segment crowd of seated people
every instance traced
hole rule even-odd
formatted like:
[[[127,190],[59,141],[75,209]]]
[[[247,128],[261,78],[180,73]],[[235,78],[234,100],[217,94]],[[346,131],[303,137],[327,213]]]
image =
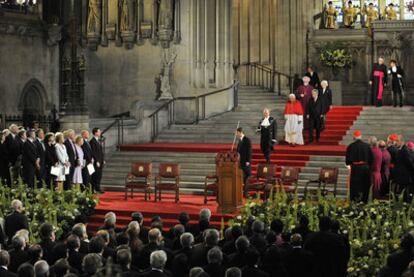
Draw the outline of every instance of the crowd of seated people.
[[[131,220],[125,228],[118,228],[116,214],[112,212],[106,213],[103,225],[92,235],[88,234],[85,223],[75,223],[69,232],[56,239],[54,228],[50,223],[43,223],[38,231],[39,243],[30,241],[27,216],[22,212],[22,203],[18,200],[12,200],[13,212],[6,216],[1,238],[0,263],[0,276],[105,276],[109,275],[124,276],[169,276],[186,277],[207,276],[222,277],[253,276],[301,277],[305,276],[326,277],[346,276],[348,263],[350,256],[350,245],[346,235],[342,234],[339,222],[323,216],[319,220],[319,230],[310,230],[307,216],[300,216],[296,227],[289,233],[280,219],[274,219],[269,226],[259,220],[250,217],[244,226],[235,225],[224,230],[223,234],[210,222],[211,212],[207,209],[201,210],[198,222],[190,225],[190,216],[185,212],[181,213],[177,219],[177,224],[167,231],[164,227],[162,218],[158,216],[153,217],[149,228],[144,226],[144,217],[139,211],[131,214]],[[401,276],[405,270],[404,276],[413,276],[414,268],[410,263],[413,259],[414,236],[409,233],[403,237],[400,249],[390,255],[386,265],[381,270],[378,276]]]

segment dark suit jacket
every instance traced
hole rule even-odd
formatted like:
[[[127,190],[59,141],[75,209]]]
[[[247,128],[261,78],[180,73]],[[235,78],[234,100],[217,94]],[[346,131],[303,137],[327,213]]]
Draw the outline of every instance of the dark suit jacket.
[[[240,164],[241,166],[245,166],[246,162],[251,162],[252,150],[251,142],[249,138],[245,136],[244,136],[242,140],[240,141],[238,145],[237,150],[240,155]]]
[[[168,272],[164,271],[162,272],[154,270],[149,269],[138,275],[136,276],[149,277],[168,277],[171,275]]]
[[[69,160],[70,163],[72,168],[74,168],[76,166],[77,154],[73,147],[72,148],[72,143],[68,140],[70,139],[66,139],[64,143],[64,144],[66,148]]]
[[[260,253],[264,253],[262,252],[266,249],[267,243],[267,242],[263,235],[258,234],[254,234],[249,238],[250,244],[250,245],[254,246]]]
[[[289,277],[303,277],[301,276],[316,277],[317,275],[315,269],[315,263],[313,254],[310,252],[301,248],[294,248],[287,256],[285,259],[285,263],[288,274]]]
[[[23,144],[23,152],[22,161],[23,169],[24,171],[29,170],[35,170],[36,168],[36,161],[39,157],[39,155],[37,151],[35,143],[28,140]]]
[[[17,277],[17,274],[16,274],[9,270],[3,269],[5,268],[0,267],[0,277]]]
[[[150,256],[152,252],[159,250],[163,250],[166,252],[167,256],[167,263],[166,268],[170,268],[170,267],[172,260],[172,252],[168,249],[162,246],[158,245],[154,243],[148,243],[148,244],[144,246],[139,254],[138,263],[132,265],[142,270],[146,269],[151,266],[150,265]]]
[[[92,149],[90,144],[89,141],[85,140],[83,146],[82,144],[82,149],[84,153],[84,159],[86,160],[86,164],[87,164],[91,163],[92,157]]]
[[[413,177],[414,167],[414,162],[409,151],[408,147],[405,144],[397,153],[395,158],[394,177],[394,181],[401,186],[407,186],[414,183]]]
[[[310,85],[315,88],[318,88],[320,85],[320,80],[318,75],[317,72],[313,72],[312,76],[308,71],[307,73],[306,71],[305,76],[308,76],[310,79]]]
[[[77,251],[71,250],[69,250],[68,253],[68,257],[67,259],[70,265],[70,266],[74,268],[80,272],[82,272],[82,262],[85,255]]]
[[[35,139],[34,144],[35,144],[38,155],[39,156],[41,169],[43,169],[45,164],[46,148],[46,147],[43,141],[39,141],[38,139]]]
[[[205,272],[209,274],[209,276],[219,277],[223,277],[225,276],[225,272],[226,270],[224,266],[217,264],[209,264],[205,266],[204,265],[203,269]]]
[[[13,249],[9,251],[10,259],[10,263],[8,269],[13,272],[17,272],[18,267],[29,260],[29,257],[27,252],[22,250],[17,250]]]
[[[103,149],[101,144],[99,141],[98,142],[94,136],[90,141],[90,144],[92,152],[92,156],[94,160],[94,162],[95,166],[97,162],[99,162],[101,167],[103,166],[104,156]]]
[[[261,126],[263,119],[260,121],[258,126],[258,130],[260,130],[261,136],[261,143],[260,141],[262,151],[272,147],[274,143],[272,140],[276,140],[277,132],[277,124],[276,120],[272,117],[269,117],[269,121],[270,125],[266,127],[262,126]]]
[[[312,96],[309,100],[307,107],[306,115],[309,115],[311,119],[312,118],[320,118],[320,117],[323,113],[323,103],[321,97],[318,97],[316,102]]]
[[[326,114],[329,110],[330,106],[332,105],[332,91],[330,88],[326,88],[326,89],[324,93],[322,88],[321,88],[317,91],[319,91],[319,96],[322,100],[323,106],[323,114]]]
[[[6,217],[4,227],[5,225],[5,232],[8,238],[11,240],[14,235],[17,231],[21,229],[25,229],[29,230],[28,220],[26,216],[26,215],[16,212],[12,212]]]
[[[42,247],[43,253],[43,259],[47,261],[51,265],[54,259],[53,256],[53,248],[54,248],[56,244],[54,241],[48,240],[44,240],[40,242],[40,246]]]
[[[261,270],[255,267],[247,266],[246,266],[241,269],[242,273],[242,277],[269,277],[270,275],[264,271]]]
[[[46,143],[45,146],[46,151],[45,152],[45,165],[48,169],[49,168],[53,166],[57,163],[58,159],[57,158],[55,149],[54,145],[50,146]]]
[[[8,160],[13,166],[16,163],[17,159],[17,158],[20,154],[20,146],[18,141],[17,140],[17,134],[14,138],[12,134],[10,134],[6,137],[5,142]]]
[[[89,253],[89,242],[85,241],[86,240],[82,240],[81,239],[79,252],[86,255],[87,254]]]

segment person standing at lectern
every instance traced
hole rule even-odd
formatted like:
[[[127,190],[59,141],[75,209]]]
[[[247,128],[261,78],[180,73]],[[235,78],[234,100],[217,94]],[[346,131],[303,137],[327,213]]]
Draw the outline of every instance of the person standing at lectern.
[[[263,111],[263,118],[260,122],[258,127],[257,132],[260,132],[261,136],[260,144],[261,148],[261,150],[265,158],[267,163],[270,163],[270,157],[271,153],[273,150],[273,146],[276,142],[277,126],[276,120],[272,117],[270,115],[270,111],[267,107]]]
[[[248,187],[247,185],[248,179],[251,174],[251,161],[252,151],[251,142],[249,138],[245,136],[243,129],[242,127],[238,128],[236,132],[236,136],[238,137],[239,141],[237,148],[237,152],[239,153],[240,157],[240,168],[241,168],[243,172],[244,196],[247,197],[248,195]]]

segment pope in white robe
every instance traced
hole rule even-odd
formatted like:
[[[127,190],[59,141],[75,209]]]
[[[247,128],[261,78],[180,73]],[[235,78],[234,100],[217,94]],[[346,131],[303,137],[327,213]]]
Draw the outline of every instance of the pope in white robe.
[[[285,119],[285,141],[289,143],[291,146],[295,146],[296,144],[300,145],[304,145],[303,132],[303,110],[302,106],[300,102],[296,100],[296,96],[293,94],[289,94],[289,100],[286,104],[284,113]]]

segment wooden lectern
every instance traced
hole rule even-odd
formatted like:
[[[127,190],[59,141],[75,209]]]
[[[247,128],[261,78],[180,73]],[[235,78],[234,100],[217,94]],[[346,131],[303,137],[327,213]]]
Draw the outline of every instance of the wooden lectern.
[[[233,152],[229,151],[229,152],[218,153],[216,157],[216,169],[218,180],[218,201],[219,205],[218,212],[225,213],[236,213],[238,209],[243,203],[243,191],[242,187],[243,185],[243,173],[239,165],[239,155],[237,152]]]

